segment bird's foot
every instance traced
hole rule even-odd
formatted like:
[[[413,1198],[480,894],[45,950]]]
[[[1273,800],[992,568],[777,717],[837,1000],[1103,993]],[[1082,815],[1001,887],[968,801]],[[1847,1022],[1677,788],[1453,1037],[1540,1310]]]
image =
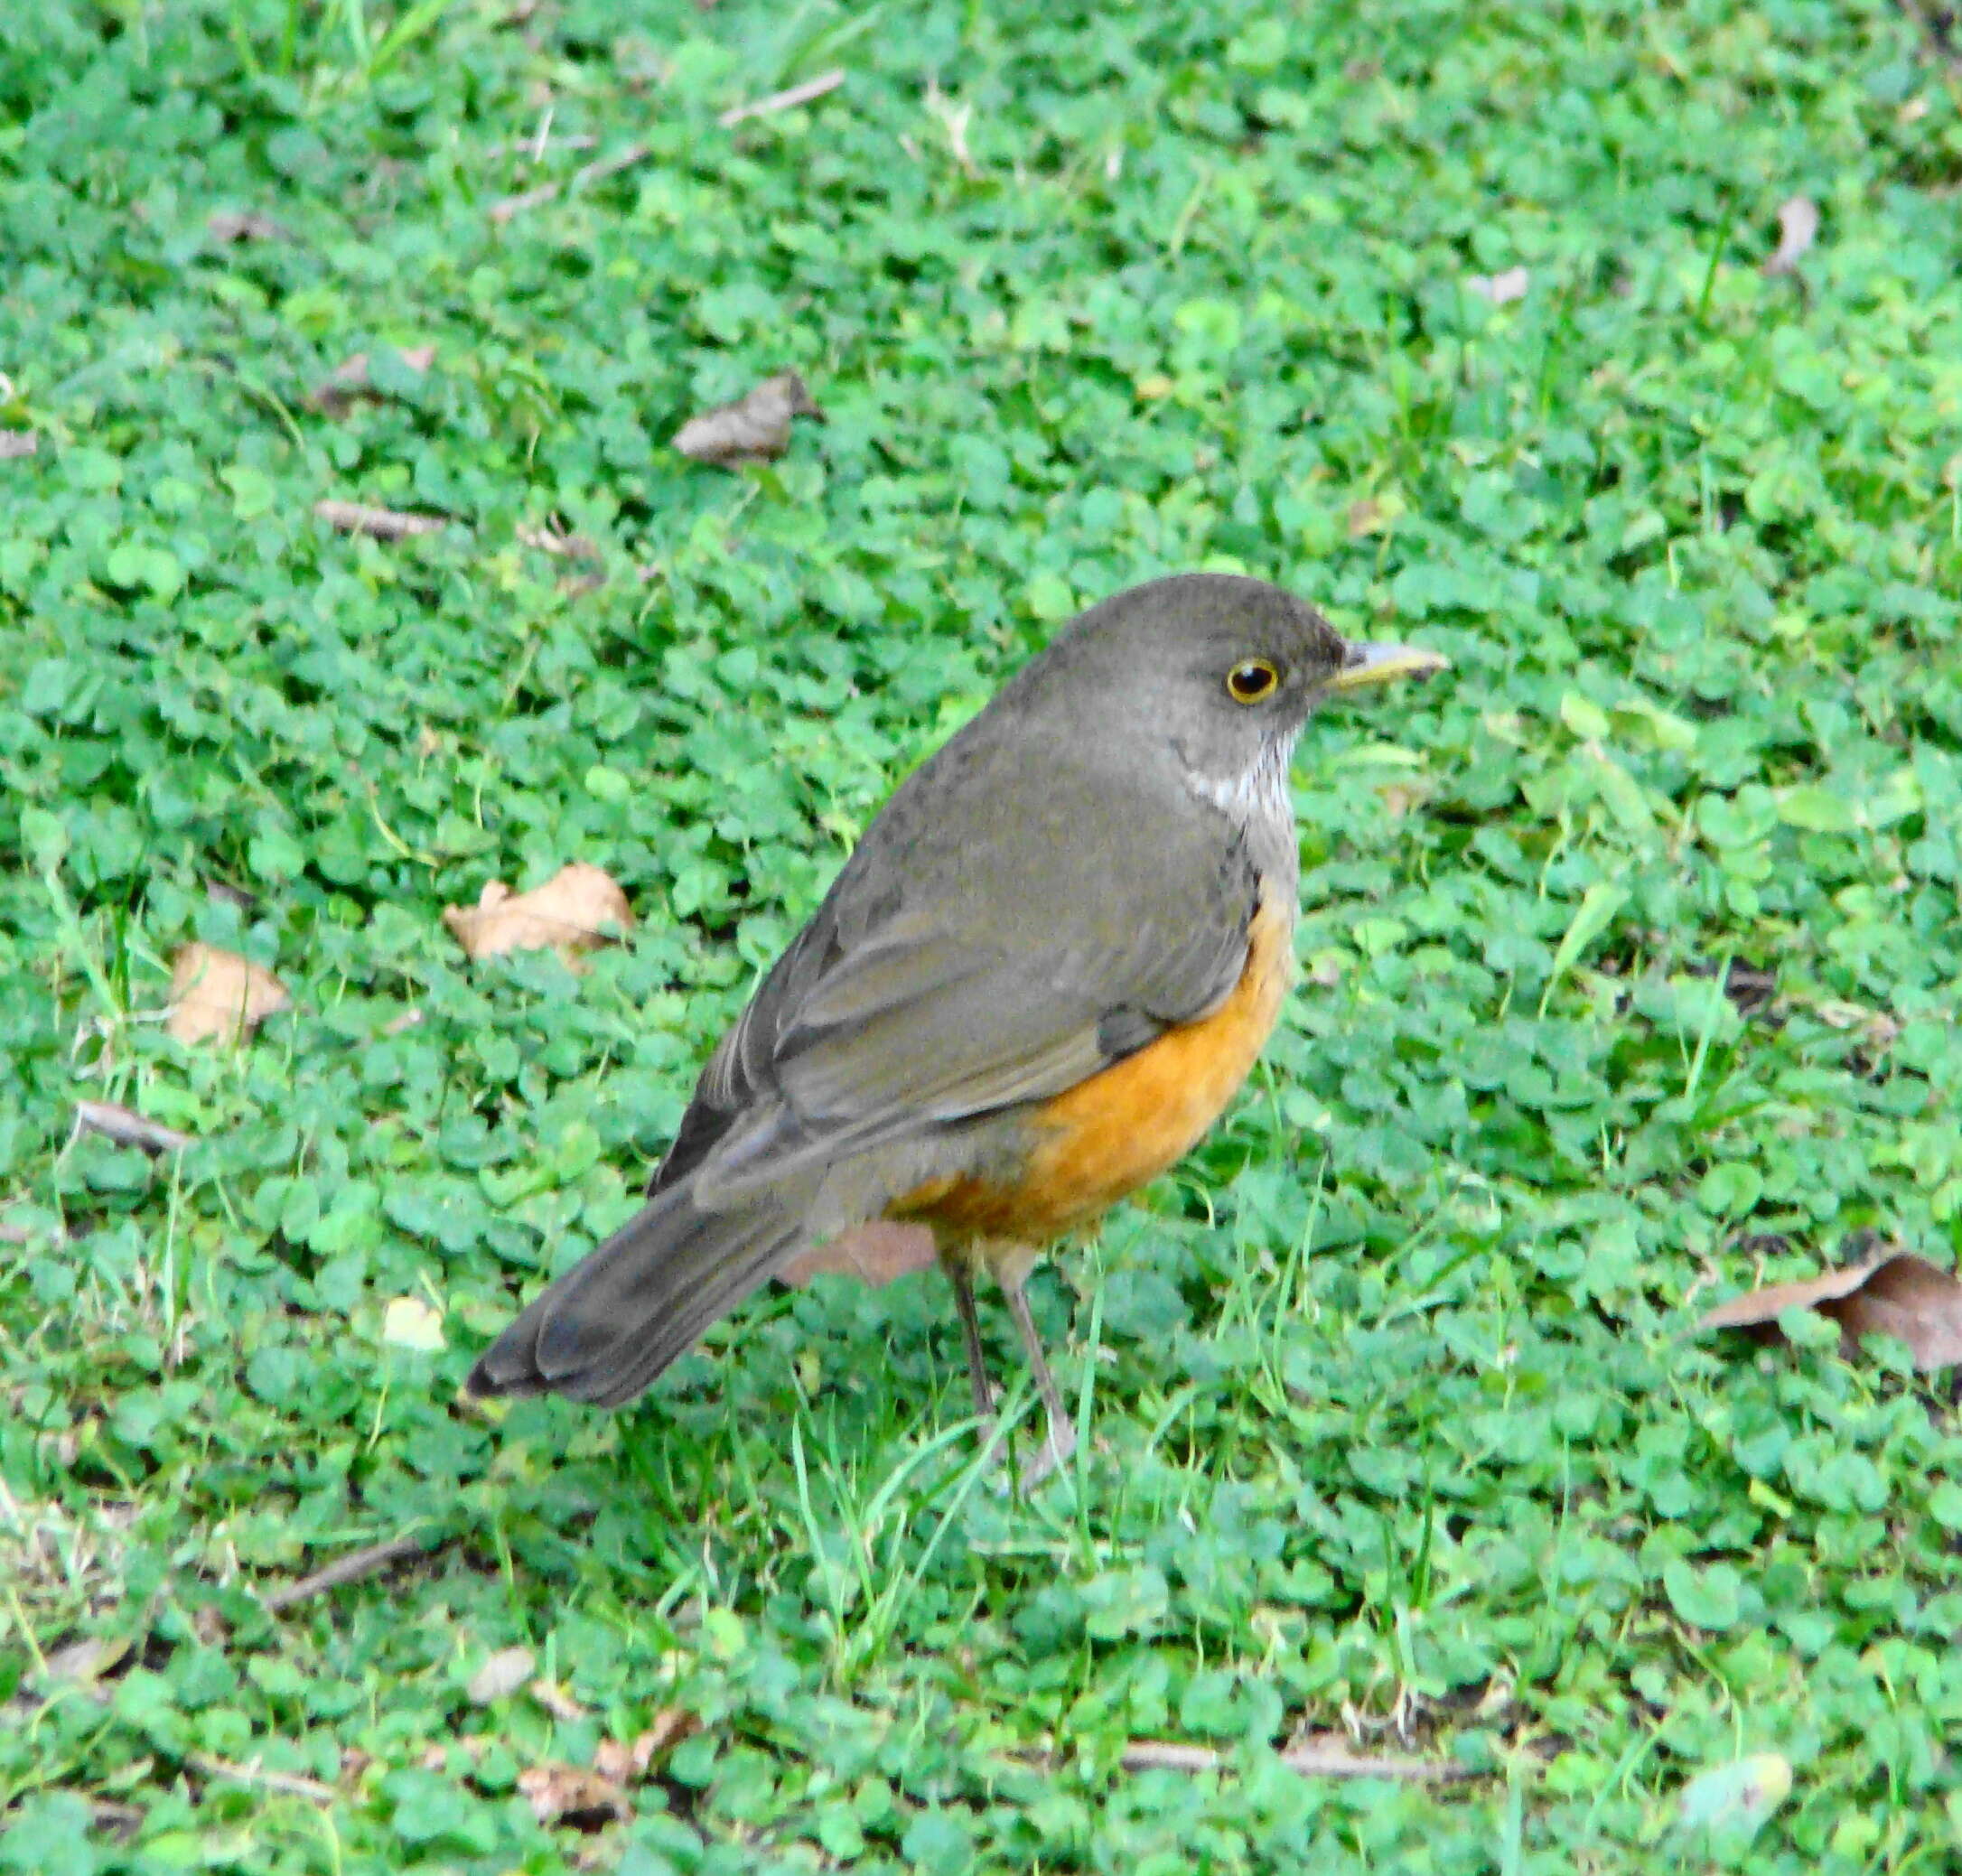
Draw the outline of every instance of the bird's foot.
[[[1024,1492],[1031,1491],[1044,1481],[1072,1456],[1077,1442],[1075,1424],[1068,1420],[1052,1420],[1049,1423],[1044,1442],[1023,1466],[1020,1474],[1020,1486]]]

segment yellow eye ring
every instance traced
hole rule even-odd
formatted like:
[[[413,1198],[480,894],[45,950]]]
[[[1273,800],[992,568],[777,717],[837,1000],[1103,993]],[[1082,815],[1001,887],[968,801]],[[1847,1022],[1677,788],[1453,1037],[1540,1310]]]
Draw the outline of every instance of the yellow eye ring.
[[[1225,682],[1228,694],[1235,702],[1243,705],[1252,705],[1263,702],[1274,693],[1280,682],[1280,674],[1276,666],[1266,658],[1254,658],[1239,661],[1227,672]]]

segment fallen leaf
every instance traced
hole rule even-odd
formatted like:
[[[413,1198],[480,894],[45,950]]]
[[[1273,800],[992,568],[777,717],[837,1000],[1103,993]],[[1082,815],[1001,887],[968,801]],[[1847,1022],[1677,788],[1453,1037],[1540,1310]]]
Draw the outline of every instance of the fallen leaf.
[[[451,1753],[459,1754],[473,1770],[477,1762],[496,1741],[493,1735],[487,1733],[472,1733],[454,1737],[426,1747],[417,1761],[421,1769],[440,1772],[448,1771]]]
[[[632,1816],[632,1807],[621,1787],[594,1770],[574,1767],[560,1761],[550,1761],[521,1770],[516,1782],[540,1824],[564,1823],[583,1830],[593,1830]]]
[[[486,1706],[510,1696],[530,1678],[536,1659],[529,1648],[516,1646],[500,1649],[490,1656],[467,1684],[466,1695],[476,1705]]]
[[[724,466],[779,457],[788,449],[792,418],[802,415],[825,420],[799,372],[786,369],[763,381],[741,398],[691,417],[672,438],[674,448],[694,460]]]
[[[1845,1031],[1859,1031],[1870,1046],[1884,1050],[1899,1037],[1901,1023],[1887,1012],[1873,1010],[1860,1004],[1832,999],[1823,999],[1812,1006],[1815,1013],[1830,1027]]]
[[[1378,529],[1381,524],[1383,511],[1379,504],[1371,499],[1364,498],[1352,503],[1347,511],[1346,530],[1350,539],[1360,538]]]
[[[1689,1781],[1679,1797],[1677,1816],[1678,1825],[1742,1833],[1747,1837],[1754,1834],[1788,1797],[1793,1782],[1790,1763],[1779,1753],[1765,1752],[1748,1756],[1705,1771]]]
[[[1962,1285],[1953,1274],[1912,1254],[1892,1253],[1807,1279],[1768,1285],[1712,1309],[1701,1318],[1700,1329],[1742,1329],[1762,1342],[1782,1340],[1776,1319],[1786,1309],[1812,1308],[1841,1327],[1843,1353],[1849,1360],[1856,1354],[1863,1336],[1886,1334],[1907,1343],[1916,1370],[1926,1372],[1962,1363]]]
[[[550,525],[536,527],[520,525],[516,531],[519,541],[523,545],[554,556],[597,563],[602,557],[600,547],[590,537],[582,534],[564,532]]]
[[[0,461],[18,459],[34,455],[39,448],[39,433],[0,428]]]
[[[350,356],[339,366],[306,398],[307,405],[317,412],[337,418],[344,416],[357,401],[377,399],[381,396],[371,385],[370,354],[363,350]],[[417,374],[426,373],[434,365],[435,348],[432,345],[401,349],[394,354],[402,366]]]
[[[444,517],[394,510],[332,499],[321,499],[314,503],[313,511],[316,518],[336,530],[383,540],[395,540],[437,532],[447,524]]]
[[[874,1219],[851,1228],[800,1254],[779,1273],[781,1282],[801,1287],[818,1275],[836,1274],[855,1277],[870,1286],[880,1287],[911,1273],[932,1268],[938,1261],[932,1233],[926,1226]]]
[[[472,959],[523,949],[556,947],[570,965],[577,953],[603,943],[603,929],[612,925],[623,934],[633,929],[633,919],[623,891],[609,875],[596,866],[575,861],[533,891],[515,895],[500,882],[487,882],[475,907],[445,906],[441,918]]]
[[[572,1724],[587,1718],[586,1711],[559,1682],[540,1677],[532,1683],[528,1690],[532,1699],[557,1719]]]
[[[129,1843],[148,1820],[150,1813],[143,1806],[89,1795],[84,1797],[90,1812],[90,1828],[107,1836],[120,1847]]]
[[[76,1102],[75,1135],[97,1132],[119,1145],[135,1146],[152,1153],[182,1151],[195,1143],[192,1136],[151,1120],[121,1105],[109,1102],[84,1100]]]
[[[1795,196],[1782,204],[1778,212],[1780,239],[1774,253],[1762,264],[1761,272],[1769,277],[1792,273],[1814,243],[1821,222],[1817,206],[1807,196]]]
[[[1528,269],[1521,265],[1493,275],[1468,276],[1464,282],[1467,290],[1496,306],[1502,306],[1523,299],[1528,293],[1530,276]]]
[[[256,914],[259,903],[255,894],[228,882],[214,879],[206,882],[206,896],[211,902],[232,905],[250,918]]]
[[[700,1729],[695,1715],[680,1708],[664,1708],[656,1714],[653,1723],[629,1742],[609,1738],[601,1741],[594,1756],[594,1771],[616,1784],[625,1785],[644,1778],[652,1767],[663,1760],[673,1749]]]
[[[219,210],[209,215],[206,225],[207,235],[216,243],[226,245],[245,241],[279,240],[287,242],[294,238],[290,231],[275,219],[258,211]]]
[[[1393,818],[1400,818],[1426,801],[1432,791],[1427,784],[1392,781],[1378,785],[1374,791],[1384,804],[1385,811]]]
[[[427,1352],[440,1352],[446,1345],[442,1328],[443,1313],[419,1296],[403,1295],[391,1300],[384,1311],[382,1339],[388,1344]]]
[[[56,1649],[45,1657],[46,1679],[50,1682],[64,1682],[89,1687],[109,1675],[130,1656],[133,1645],[127,1637],[105,1638],[86,1638]]]
[[[249,1033],[266,1017],[289,1007],[291,999],[285,986],[269,971],[237,954],[201,943],[192,943],[181,949],[173,961],[171,991],[172,1004],[166,1024],[169,1033],[181,1042],[192,1043],[212,1040],[236,1041]]]

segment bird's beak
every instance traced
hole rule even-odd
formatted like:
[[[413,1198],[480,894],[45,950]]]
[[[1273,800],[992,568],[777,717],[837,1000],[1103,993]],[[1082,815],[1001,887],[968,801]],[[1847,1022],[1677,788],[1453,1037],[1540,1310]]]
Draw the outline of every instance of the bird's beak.
[[[1449,660],[1434,651],[1397,644],[1355,642],[1350,644],[1344,667],[1325,682],[1328,692],[1346,692],[1397,679],[1425,677],[1449,667]]]

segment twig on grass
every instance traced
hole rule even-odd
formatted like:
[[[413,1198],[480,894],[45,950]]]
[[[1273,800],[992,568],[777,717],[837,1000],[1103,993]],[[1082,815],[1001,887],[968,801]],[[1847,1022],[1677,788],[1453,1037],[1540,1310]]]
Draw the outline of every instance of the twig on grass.
[[[346,1554],[309,1575],[265,1593],[260,1601],[268,1612],[276,1614],[323,1592],[365,1580],[408,1559],[434,1554],[425,1551],[420,1535],[403,1535]]]
[[[1374,1754],[1358,1751],[1341,1735],[1301,1738],[1277,1752],[1279,1762],[1288,1769],[1306,1777],[1349,1778],[1380,1778],[1419,1783],[1453,1782],[1476,1777],[1473,1769],[1455,1760],[1397,1754]],[[1234,1756],[1210,1747],[1179,1741],[1147,1740],[1128,1742],[1118,1758],[1126,1771],[1167,1770],[1197,1773],[1232,1769]],[[1057,1755],[1051,1750],[1024,1756],[1052,1765]]]
[[[152,1154],[185,1150],[196,1143],[192,1136],[146,1117],[122,1105],[106,1101],[78,1100],[70,1142],[87,1133],[99,1134],[118,1146],[134,1146]]]
[[[565,187],[574,194],[590,185],[643,162],[650,154],[650,145],[639,142],[612,155],[589,162],[575,172]],[[561,184],[551,182],[498,201],[488,211],[493,222],[501,227],[527,210],[552,202],[561,192]]]
[[[718,116],[717,124],[725,129],[751,118],[792,108],[827,94],[843,84],[846,75],[843,69],[835,68],[800,83],[758,99],[730,107]]]
[[[255,1763],[241,1764],[202,1753],[191,1753],[183,1761],[189,1768],[209,1778],[250,1786],[287,1796],[302,1797],[318,1804],[337,1803],[343,1795],[335,1787],[304,1775],[278,1771]]]
[[[437,532],[446,524],[444,517],[388,509],[334,499],[321,499],[313,505],[314,517],[336,530],[389,541]]]

